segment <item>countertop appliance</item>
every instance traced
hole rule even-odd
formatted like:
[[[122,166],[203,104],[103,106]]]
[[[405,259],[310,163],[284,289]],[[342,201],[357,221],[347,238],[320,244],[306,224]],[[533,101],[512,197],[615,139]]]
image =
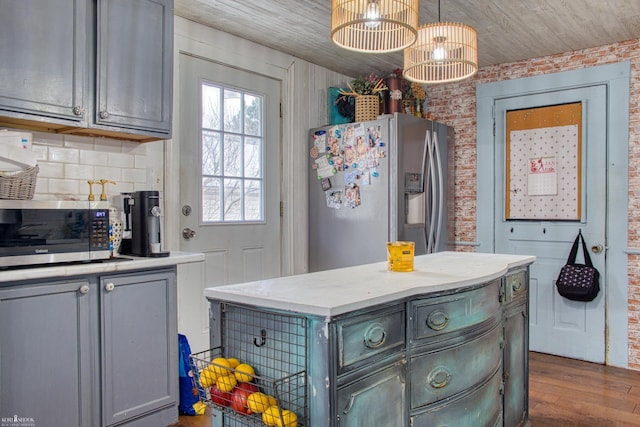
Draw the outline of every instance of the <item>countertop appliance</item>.
[[[146,257],[164,257],[169,256],[170,252],[161,250],[161,229],[160,219],[161,213],[159,192],[154,190],[149,190],[123,194],[123,206],[125,218],[125,225],[120,252],[123,254]]]
[[[443,124],[396,112],[374,121],[327,126],[310,130],[309,155],[309,272],[317,271],[377,262],[386,260],[386,241],[415,241],[415,255],[447,250],[453,238],[448,234],[451,230],[448,205],[451,201],[453,178],[453,129]]]
[[[109,211],[108,202],[76,201],[4,200],[0,200],[0,267],[11,267],[15,266],[108,259],[111,255],[109,240]]]

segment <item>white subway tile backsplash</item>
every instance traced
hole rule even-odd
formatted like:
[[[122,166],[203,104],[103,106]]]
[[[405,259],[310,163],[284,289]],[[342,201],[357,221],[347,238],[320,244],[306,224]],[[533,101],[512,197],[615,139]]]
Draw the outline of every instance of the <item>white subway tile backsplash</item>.
[[[89,194],[89,185],[85,182],[83,187],[80,186],[80,181],[69,179],[49,179],[49,192],[55,194],[62,196],[67,195],[74,195],[85,194],[85,196]],[[94,194],[95,192],[95,185],[94,187]]]
[[[89,165],[65,164],[64,167],[64,179],[90,180],[95,179],[94,167]]]
[[[105,189],[110,198],[115,200],[120,193],[144,190],[162,190],[162,179],[158,180],[158,174],[161,179],[164,168],[164,141],[142,143],[104,138],[34,132],[33,137],[32,151],[37,154],[40,169],[37,180],[34,200],[67,199],[86,200],[89,193],[88,180],[110,179],[117,184],[107,184]],[[93,192],[97,200],[101,192],[101,185],[93,185]]]
[[[147,176],[146,169],[123,169],[121,179],[126,182],[141,183],[147,184]]]
[[[132,155],[120,153],[108,153],[108,159],[106,164],[110,166],[119,167],[124,169],[129,168],[134,168],[134,156]]]
[[[54,162],[73,163],[77,164],[79,161],[79,150],[75,149],[63,148],[53,147],[49,147],[48,152],[48,160]]]
[[[64,163],[38,162],[39,167],[38,178],[60,178],[64,177]]]
[[[107,159],[107,155],[103,152],[99,152],[86,150],[81,150],[79,154],[79,163],[81,164],[98,166],[106,164]]]

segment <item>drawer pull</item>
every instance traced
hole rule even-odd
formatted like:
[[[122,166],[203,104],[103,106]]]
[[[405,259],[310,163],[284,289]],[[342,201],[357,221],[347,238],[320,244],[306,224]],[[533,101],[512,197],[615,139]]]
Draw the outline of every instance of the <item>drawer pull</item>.
[[[434,388],[438,389],[443,388],[449,384],[451,377],[450,372],[444,367],[437,367],[430,372],[427,379],[429,384]]]
[[[512,288],[514,292],[517,292],[521,290],[522,288],[522,281],[518,280],[514,280],[512,283]]]
[[[364,340],[366,347],[371,348],[375,348],[379,347],[383,345],[386,339],[386,332],[383,326],[379,323],[375,323],[367,328],[364,334]]]
[[[438,310],[429,314],[427,321],[427,325],[430,329],[438,331],[442,330],[448,326],[449,322],[449,318],[445,312]]]

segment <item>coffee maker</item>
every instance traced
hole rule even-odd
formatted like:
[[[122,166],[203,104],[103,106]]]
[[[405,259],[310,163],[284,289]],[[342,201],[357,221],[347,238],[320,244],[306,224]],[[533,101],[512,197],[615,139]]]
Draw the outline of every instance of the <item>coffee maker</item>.
[[[161,251],[160,220],[159,191],[138,191],[131,193],[122,193],[123,199],[124,224],[123,235],[120,252],[124,254],[145,257],[164,257],[169,255],[169,251]]]

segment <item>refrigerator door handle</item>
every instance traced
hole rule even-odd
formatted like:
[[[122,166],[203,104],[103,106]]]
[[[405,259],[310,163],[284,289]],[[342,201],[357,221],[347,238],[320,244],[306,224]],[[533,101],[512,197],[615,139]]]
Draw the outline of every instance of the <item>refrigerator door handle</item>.
[[[426,131],[425,144],[427,148],[428,162],[429,162],[428,185],[425,182],[425,190],[430,198],[430,202],[426,196],[425,201],[429,205],[425,207],[425,211],[428,212],[428,218],[425,219],[425,235],[427,239],[427,253],[431,253],[435,251],[434,242],[436,236],[436,232],[435,228],[436,224],[435,217],[437,207],[436,202],[437,204],[436,183],[436,171],[434,147],[434,141],[432,137],[431,131]]]
[[[437,207],[437,225],[435,229],[435,239],[433,252],[437,252],[440,245],[442,230],[443,214],[445,206],[444,205],[444,182],[442,161],[438,137],[438,133],[434,131],[433,140],[433,144],[435,156],[435,161],[437,169],[438,202]],[[436,186],[434,182],[434,188]]]

